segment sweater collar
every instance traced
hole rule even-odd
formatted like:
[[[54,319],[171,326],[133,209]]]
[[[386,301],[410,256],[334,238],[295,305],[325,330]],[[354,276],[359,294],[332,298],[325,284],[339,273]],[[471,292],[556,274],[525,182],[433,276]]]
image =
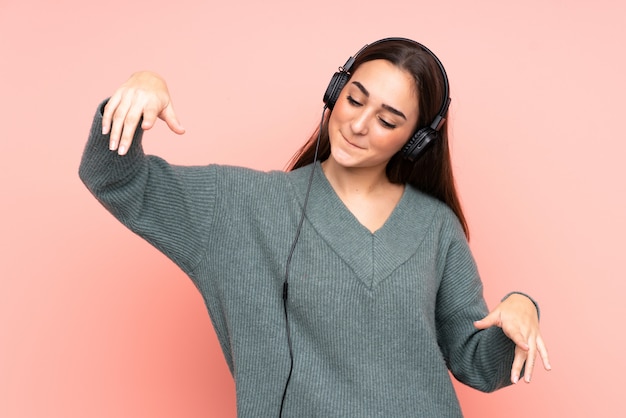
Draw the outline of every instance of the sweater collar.
[[[342,202],[326,178],[318,161],[315,165],[315,171],[306,211],[306,221],[346,264],[350,267],[361,282],[371,290],[391,275],[393,271],[408,260],[417,250],[425,238],[437,207],[435,200],[407,185],[399,202],[383,226],[373,233],[363,226]],[[292,182],[301,207],[303,206],[312,166],[310,165],[293,172]]]

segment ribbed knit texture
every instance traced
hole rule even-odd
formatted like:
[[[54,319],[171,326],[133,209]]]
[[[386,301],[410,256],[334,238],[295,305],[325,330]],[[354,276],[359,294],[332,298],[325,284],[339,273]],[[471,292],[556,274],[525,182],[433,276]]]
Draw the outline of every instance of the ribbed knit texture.
[[[448,370],[463,382],[482,391],[493,391],[508,384],[515,347],[498,327],[478,332],[472,323],[487,314],[480,280],[463,232],[453,213],[443,204],[407,186],[404,195],[385,225],[374,234],[364,228],[340,201],[318,166],[315,174],[305,220],[290,268],[289,319],[294,355],[294,370],[287,394],[284,417],[430,417],[452,418],[462,416]],[[143,155],[140,131],[126,157],[107,150],[108,138],[101,135],[101,109],[96,114],[79,172],[87,187],[114,216],[173,260],[193,280],[204,299],[227,362],[236,382],[238,417],[277,417],[289,368],[289,356],[281,295],[289,249],[296,232],[312,165],[290,173],[278,172],[263,173],[243,168],[219,166],[191,167],[171,166],[160,158]]]

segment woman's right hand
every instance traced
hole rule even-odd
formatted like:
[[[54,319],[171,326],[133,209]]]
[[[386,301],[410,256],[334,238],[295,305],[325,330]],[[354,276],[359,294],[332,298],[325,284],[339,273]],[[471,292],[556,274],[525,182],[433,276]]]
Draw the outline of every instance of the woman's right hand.
[[[112,151],[116,150],[120,156],[126,154],[132,142],[135,131],[142,117],[141,129],[148,130],[153,126],[157,117],[163,120],[173,132],[182,135],[185,131],[177,118],[172,105],[170,95],[165,81],[157,74],[147,71],[141,71],[133,74],[110,98],[104,109],[102,120],[102,135],[110,134],[109,147]]]

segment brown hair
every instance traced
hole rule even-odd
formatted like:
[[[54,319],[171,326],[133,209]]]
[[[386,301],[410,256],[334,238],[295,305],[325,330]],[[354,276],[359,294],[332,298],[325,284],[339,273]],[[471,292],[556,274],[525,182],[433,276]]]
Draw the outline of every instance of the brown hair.
[[[386,60],[412,75],[417,89],[419,115],[416,130],[430,125],[440,110],[445,99],[445,85],[444,76],[435,59],[416,42],[397,38],[376,42],[366,47],[355,57],[355,61],[351,69],[352,73],[364,62],[380,59]],[[456,190],[449,148],[447,121],[439,129],[439,138],[415,161],[408,160],[399,152],[390,159],[386,168],[386,173],[390,182],[400,184],[408,184],[440,200],[450,207],[459,220],[466,236],[469,240],[469,229]],[[320,138],[318,161],[324,161],[330,156],[330,144],[328,131],[329,109],[324,116],[320,135],[320,126],[316,129],[308,140],[294,155],[286,167],[288,171],[313,163],[318,134]]]

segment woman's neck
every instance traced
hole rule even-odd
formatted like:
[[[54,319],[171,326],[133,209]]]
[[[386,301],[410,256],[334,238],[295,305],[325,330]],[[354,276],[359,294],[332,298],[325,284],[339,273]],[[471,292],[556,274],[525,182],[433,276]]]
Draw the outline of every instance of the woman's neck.
[[[390,216],[403,195],[404,185],[391,183],[386,176],[385,168],[380,169],[368,168],[346,168],[329,159],[322,163],[322,169],[331,186],[347,208],[361,224],[373,233],[382,227]]]
[[[363,168],[344,167],[336,163],[332,157],[321,163],[323,172],[335,191],[340,195],[346,196],[357,195],[366,196],[370,195],[375,196],[391,188],[396,189],[399,185],[393,184],[388,180],[384,166]]]

